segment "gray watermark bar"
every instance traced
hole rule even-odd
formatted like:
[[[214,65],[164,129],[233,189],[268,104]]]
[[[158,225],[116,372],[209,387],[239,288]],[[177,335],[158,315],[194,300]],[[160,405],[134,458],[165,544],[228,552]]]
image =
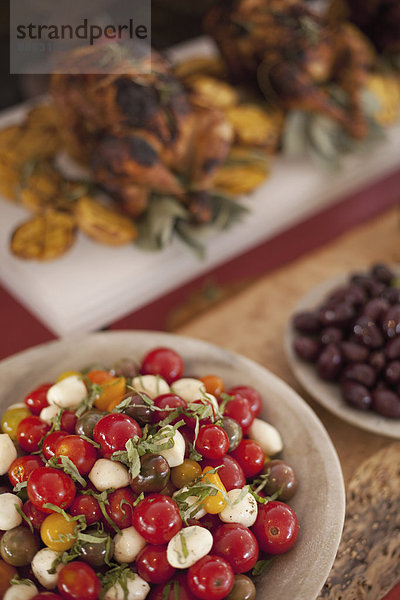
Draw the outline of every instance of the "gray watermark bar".
[[[128,67],[129,62],[134,63],[136,71],[149,72],[151,62],[145,59],[149,56],[151,45],[151,0],[10,0],[10,74],[47,74],[56,73],[95,74],[114,73]]]

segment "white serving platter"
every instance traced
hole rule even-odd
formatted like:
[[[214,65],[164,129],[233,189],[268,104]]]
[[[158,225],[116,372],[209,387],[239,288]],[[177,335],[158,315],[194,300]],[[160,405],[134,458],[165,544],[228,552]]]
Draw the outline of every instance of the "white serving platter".
[[[15,227],[27,218],[27,213],[22,207],[0,201],[0,283],[56,335],[64,337],[79,332],[88,332],[101,328],[126,315],[135,311],[199,276],[257,246],[296,224],[339,202],[346,195],[357,191],[400,168],[400,124],[387,130],[387,138],[368,155],[346,157],[341,172],[330,173],[319,170],[306,159],[292,160],[282,157],[271,160],[271,177],[251,195],[242,199],[242,203],[249,208],[249,212],[238,225],[207,240],[207,257],[201,261],[177,241],[161,252],[150,254],[131,245],[118,248],[102,246],[81,235],[72,250],[65,256],[53,262],[45,263],[26,262],[11,255],[9,248],[9,238]],[[201,38],[172,50],[169,55],[176,61],[193,56],[216,52],[209,40]],[[29,105],[21,105],[0,114],[0,128],[22,119]]]

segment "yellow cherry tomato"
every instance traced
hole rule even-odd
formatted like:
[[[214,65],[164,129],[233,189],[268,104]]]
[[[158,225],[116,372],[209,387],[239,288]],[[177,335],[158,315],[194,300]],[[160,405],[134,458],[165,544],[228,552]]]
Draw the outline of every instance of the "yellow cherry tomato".
[[[126,388],[126,379],[123,377],[115,377],[106,372],[99,371],[89,372],[87,376],[92,382],[97,384],[102,387],[102,391],[96,399],[94,403],[98,410],[111,412],[109,407],[112,407],[111,410],[122,401]]]
[[[5,412],[2,418],[1,424],[1,428],[3,432],[8,434],[12,440],[16,440],[17,429],[20,422],[25,418],[32,414],[28,408],[24,405],[22,406],[11,407]]]
[[[116,406],[120,403],[124,396],[125,391],[122,395],[118,394],[115,398],[111,400],[106,409],[107,412],[112,412]]]
[[[212,394],[217,397],[224,392],[225,388],[224,383],[221,377],[214,375],[207,375],[199,379],[205,384],[206,392]]]
[[[46,517],[41,526],[40,533],[42,540],[47,547],[57,552],[63,552],[71,548],[75,542],[76,539],[75,530],[77,523],[75,520],[69,522],[62,514],[56,513],[52,513]]]
[[[114,377],[113,380],[106,382],[102,385],[103,390],[99,397],[95,401],[95,406],[100,410],[109,410],[108,408],[111,404],[113,408],[121,402],[124,396],[126,388],[126,379],[123,377]]]
[[[201,475],[202,471],[200,464],[190,459],[185,459],[181,465],[172,468],[170,476],[173,484],[178,488],[181,488],[190,483],[195,479]]]
[[[71,376],[75,376],[82,377],[82,374],[79,372],[74,370],[70,370],[62,373],[57,377],[56,381],[58,382]]]
[[[217,492],[217,494],[213,496],[207,496],[202,502],[202,504],[207,513],[213,514],[217,514],[221,512],[226,506],[226,502],[224,498],[224,494],[226,497],[226,490],[217,472],[215,473],[208,473],[213,470],[212,467],[204,467],[203,472],[202,481],[211,484],[215,485],[222,492]]]

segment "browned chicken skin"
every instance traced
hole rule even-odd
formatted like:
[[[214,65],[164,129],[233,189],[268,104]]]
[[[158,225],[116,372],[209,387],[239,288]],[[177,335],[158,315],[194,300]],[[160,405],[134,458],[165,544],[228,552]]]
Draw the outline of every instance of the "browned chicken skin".
[[[215,39],[226,61],[232,77],[237,80],[258,80],[259,86],[268,99],[277,99],[284,107],[323,113],[338,121],[352,136],[360,138],[366,134],[366,125],[360,103],[360,90],[367,76],[373,56],[369,45],[358,31],[351,26],[342,24],[329,25],[319,16],[315,14],[300,0],[231,0],[215,6],[206,17],[205,26],[209,34]],[[350,107],[347,111],[333,100],[323,86],[334,81],[348,94]]]
[[[169,64],[156,53],[152,51],[151,70],[147,73],[131,64],[121,62],[112,74],[74,75],[54,75],[52,81],[52,94],[63,118],[66,141],[70,152],[76,157],[90,164],[96,180],[115,197],[122,201],[124,208],[132,215],[140,214],[146,208],[148,195],[152,192],[176,195],[189,205],[194,199],[193,191],[209,189],[215,171],[225,159],[232,141],[232,129],[225,116],[216,109],[196,106],[182,85],[171,73]],[[105,49],[94,47],[86,58],[96,61]],[[195,209],[191,211],[201,221],[207,220],[209,213]],[[81,58],[78,53],[69,57],[70,64]]]

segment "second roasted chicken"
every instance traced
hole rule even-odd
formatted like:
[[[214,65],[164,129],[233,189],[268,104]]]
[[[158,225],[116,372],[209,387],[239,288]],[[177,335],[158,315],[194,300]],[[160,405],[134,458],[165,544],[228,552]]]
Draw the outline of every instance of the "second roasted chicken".
[[[282,107],[323,114],[335,120],[354,137],[361,138],[366,135],[367,127],[361,104],[361,92],[367,78],[373,55],[369,44],[356,28],[348,24],[331,24],[308,8],[302,0],[230,0],[215,5],[206,18],[206,29],[215,40],[227,64],[231,76],[239,81],[247,80],[257,82],[268,100],[276,101]],[[332,97],[329,88],[333,83],[347,95],[347,106],[343,106]]]

